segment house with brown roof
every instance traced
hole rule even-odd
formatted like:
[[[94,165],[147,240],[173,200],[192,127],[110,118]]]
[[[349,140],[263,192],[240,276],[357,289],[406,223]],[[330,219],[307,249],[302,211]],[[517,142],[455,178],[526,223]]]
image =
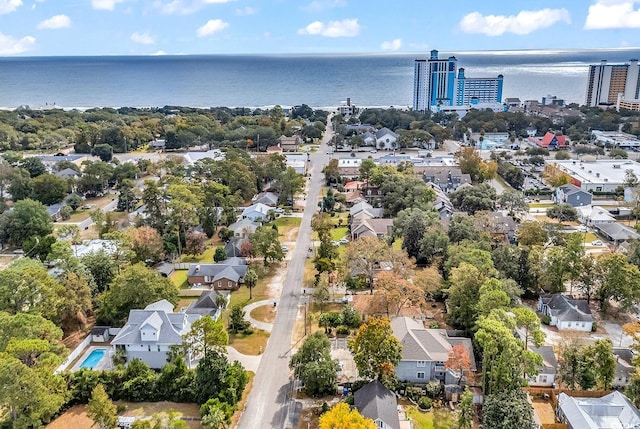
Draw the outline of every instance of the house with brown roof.
[[[283,151],[290,152],[297,152],[300,144],[302,144],[302,139],[300,136],[296,135],[289,137],[282,135],[278,140]]]
[[[445,363],[449,358],[449,353],[454,345],[462,345],[469,353],[472,371],[476,371],[476,366],[471,339],[452,335],[444,329],[426,329],[422,321],[407,317],[396,317],[391,322],[393,334],[402,344],[401,359],[395,369],[398,380],[416,383],[427,383],[433,380],[443,381],[447,384],[456,384],[461,375],[445,368]]]

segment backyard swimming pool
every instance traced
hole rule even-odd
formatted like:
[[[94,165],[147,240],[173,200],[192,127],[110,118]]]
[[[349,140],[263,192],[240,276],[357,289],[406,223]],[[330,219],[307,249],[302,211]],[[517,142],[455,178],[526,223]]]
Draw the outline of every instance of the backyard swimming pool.
[[[106,349],[94,349],[83,361],[79,368],[88,368],[93,369],[100,361],[104,357],[106,353]]]

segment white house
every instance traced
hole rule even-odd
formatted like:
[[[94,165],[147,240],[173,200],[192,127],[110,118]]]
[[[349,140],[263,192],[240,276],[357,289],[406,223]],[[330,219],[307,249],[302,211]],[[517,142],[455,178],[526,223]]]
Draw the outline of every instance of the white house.
[[[242,219],[249,219],[254,222],[267,221],[269,217],[269,212],[273,210],[273,208],[261,203],[256,203],[244,209],[241,216]]]
[[[538,370],[538,374],[529,378],[527,383],[531,386],[540,387],[551,387],[555,385],[555,379],[558,367],[558,363],[552,346],[548,346],[534,347],[533,345],[529,345],[529,350],[539,354],[542,358],[543,362],[541,366],[537,368]]]
[[[627,397],[618,391],[613,392],[600,398],[592,398],[572,397],[563,392],[558,395],[558,404],[556,409],[556,413],[559,422],[567,424],[568,429],[593,429],[614,428],[618,429],[629,428],[636,428],[640,427],[640,412]]]
[[[547,296],[540,296],[538,304],[538,310],[543,314],[550,317],[550,325],[555,326],[560,330],[575,330],[587,332],[591,332],[592,328],[593,320],[589,306],[586,300],[575,300],[568,296],[560,294],[554,294]]]
[[[375,133],[376,144],[379,149],[391,150],[397,148],[397,140],[399,135],[385,127],[379,130]]]
[[[249,236],[255,232],[259,225],[248,218],[243,219],[239,220],[228,226],[228,229],[234,233],[234,237],[241,238],[249,238]]]
[[[161,300],[148,305],[144,310],[131,310],[127,322],[111,343],[115,350],[121,348],[125,350],[128,363],[136,358],[147,364],[151,368],[159,369],[166,364],[167,356],[171,346],[182,344],[183,335],[189,332],[192,322],[198,319],[200,315],[189,315],[185,313],[173,313],[173,304],[165,300]]]
[[[594,226],[598,224],[609,223],[615,223],[615,219],[609,212],[609,211],[599,206],[595,206],[587,205],[589,206],[575,207],[578,214],[578,219],[582,224],[590,226]]]

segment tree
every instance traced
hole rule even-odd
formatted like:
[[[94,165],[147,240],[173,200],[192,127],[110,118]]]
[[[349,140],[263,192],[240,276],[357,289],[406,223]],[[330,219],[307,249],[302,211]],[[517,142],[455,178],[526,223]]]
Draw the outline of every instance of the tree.
[[[82,264],[89,272],[93,280],[92,285],[95,285],[95,293],[99,293],[105,291],[117,273],[118,267],[118,262],[104,250],[98,250],[100,251],[90,253],[82,257],[80,260]]]
[[[494,202],[497,200],[495,188],[486,183],[479,184],[467,187],[463,187],[449,194],[451,202],[455,208],[473,215],[477,212],[485,210],[492,211],[494,207]]]
[[[460,385],[466,372],[470,371],[472,367],[471,365],[470,352],[461,344],[456,344],[448,351],[448,360],[444,363],[445,368],[452,370],[458,379],[458,385]]]
[[[263,257],[265,266],[268,266],[268,260],[275,261],[284,259],[284,254],[278,238],[278,231],[266,226],[259,226],[256,230],[250,237],[249,239],[253,247],[254,252],[258,255]]]
[[[376,425],[374,421],[364,417],[359,413],[357,409],[350,409],[348,403],[340,402],[321,416],[319,421],[320,429],[375,429]]]
[[[304,383],[306,393],[312,396],[322,396],[334,392],[337,380],[337,363],[331,358],[331,346],[327,337],[322,332],[318,331],[306,338],[301,347],[291,358],[289,363],[289,367],[294,370],[294,375]]]
[[[404,306],[409,303],[413,306],[421,306],[425,303],[426,291],[420,287],[420,283],[415,283],[407,279],[403,276],[397,274],[392,271],[381,271],[376,276],[376,282],[377,296],[381,296],[387,311],[387,317],[393,316],[397,317]]]
[[[93,426],[97,426],[100,429],[112,429],[117,426],[118,418],[117,408],[109,398],[102,384],[98,384],[93,390],[90,400],[87,407],[87,414],[94,422]]]
[[[596,384],[600,389],[605,390],[611,389],[615,375],[617,360],[613,352],[613,345],[610,338],[596,340],[592,345],[587,346],[584,354],[590,361],[590,365],[594,372]]]
[[[385,260],[389,252],[389,247],[385,242],[374,237],[364,237],[350,242],[346,247],[346,259],[347,265],[351,270],[362,274],[365,278],[372,294],[373,293],[374,279],[380,262]]]
[[[441,289],[443,281],[438,269],[433,265],[416,271],[412,281],[419,289],[423,291],[426,299],[433,299],[435,294]]]
[[[229,317],[229,332],[236,333],[244,331],[249,328],[250,324],[245,318],[245,312],[241,305],[237,304],[231,307],[231,311]]]
[[[402,248],[406,250],[410,257],[418,258],[420,251],[420,243],[429,225],[434,221],[434,217],[433,213],[428,213],[416,208],[417,209],[407,209],[400,212],[394,221],[394,235],[402,237]]]
[[[206,243],[207,237],[205,233],[193,230],[189,230],[186,234],[185,241],[185,245],[184,252],[189,255],[198,255],[203,253],[206,249]],[[222,248],[222,252],[226,260],[226,253],[224,252],[224,248]],[[215,260],[215,254],[214,256],[214,262]],[[218,253],[217,250],[216,248],[216,253]]]
[[[148,226],[141,226],[139,227],[128,230],[126,234],[127,242],[130,249],[134,252],[135,256],[132,261],[133,263],[140,262],[144,263],[161,261],[164,257],[164,243],[162,238],[156,229]]]
[[[394,370],[401,358],[401,351],[402,347],[400,343],[394,336],[391,327],[389,319],[383,318],[371,317],[358,330],[357,334],[348,341],[348,348],[352,352],[359,374],[366,379],[377,379],[384,384],[389,384],[395,375]]]
[[[91,155],[99,157],[101,161],[106,162],[112,161],[113,153],[113,147],[108,144],[100,144],[93,147]]]
[[[43,162],[39,157],[29,157],[24,159],[20,163],[20,167],[28,171],[31,178],[34,178],[46,173],[47,171],[46,167]]]
[[[62,287],[61,297],[58,316],[62,327],[68,333],[73,331],[80,327],[86,320],[87,316],[92,311],[91,289],[87,280],[86,276],[81,276],[74,272],[70,271],[63,274],[59,279]]]
[[[534,421],[532,405],[528,401],[526,395],[521,389],[515,389],[488,395],[487,394],[483,407],[483,427],[491,429],[509,429],[513,428],[532,429],[537,427]]]
[[[139,263],[125,268],[113,280],[109,289],[101,294],[98,298],[98,319],[102,322],[120,326],[125,322],[131,309],[143,309],[149,304],[162,299],[175,303],[177,299],[178,290],[175,285],[155,271]]]
[[[35,200],[39,201],[46,206],[56,204],[62,202],[67,194],[67,184],[65,180],[54,175],[46,173],[33,178],[31,183],[32,189],[31,197]]]
[[[196,369],[195,382],[195,398],[197,403],[206,403],[209,399],[216,398],[233,406],[238,402],[248,381],[247,373],[238,361],[230,365],[225,355],[214,352],[209,354],[205,358],[201,359]]]
[[[32,193],[32,184],[31,177],[28,171],[22,168],[18,168],[13,170],[13,174],[11,178],[8,190],[11,195],[13,201],[16,202],[30,197]]]
[[[449,289],[449,305],[451,310],[447,315],[447,322],[455,328],[471,332],[477,318],[477,303],[479,299],[479,293],[484,277],[476,267],[463,261],[458,267],[453,269],[450,276],[451,286]]]
[[[458,429],[472,429],[475,414],[474,410],[473,399],[473,393],[466,387],[465,390],[461,396],[461,399],[458,407],[459,409],[457,421]]]
[[[488,162],[482,159],[478,151],[471,147],[464,147],[457,152],[455,156],[458,160],[462,173],[470,175],[473,182],[478,183],[494,178],[497,171],[497,164],[494,162]]]
[[[219,262],[223,261],[228,258],[227,257],[226,253],[223,247],[220,246],[215,249],[214,257],[213,258],[214,262]],[[245,278],[245,284],[246,282],[246,276]]]
[[[464,240],[474,240],[478,237],[479,233],[473,221],[473,219],[468,216],[456,214],[451,218],[448,230],[449,241],[454,244],[458,244]]]
[[[214,320],[210,315],[205,315],[192,323],[190,331],[183,336],[183,345],[188,353],[189,351],[192,357],[206,356],[211,353],[225,353],[229,341],[229,337],[223,326],[222,319]]]
[[[0,217],[0,241],[19,246],[26,240],[31,237],[43,237],[49,234],[53,231],[53,225],[51,217],[42,203],[29,199],[25,199],[15,203],[13,210],[3,213]],[[26,248],[25,252],[31,250]]]
[[[565,203],[555,204],[551,207],[547,209],[547,215],[549,218],[556,219],[560,222],[569,221],[569,222],[577,220],[577,211],[574,207],[569,204]]]
[[[640,271],[637,266],[628,263],[625,256],[619,253],[605,254],[596,259],[595,277],[596,291],[595,295],[599,302],[601,310],[605,315],[609,310],[610,300],[619,303],[619,311],[625,312],[632,307],[640,296]]]
[[[521,225],[516,234],[518,241],[520,245],[528,246],[537,245],[542,245],[546,243],[548,239],[548,235],[546,230],[543,224],[537,221],[524,221]]]
[[[540,326],[540,320],[534,311],[527,307],[517,307],[519,308],[514,308],[510,311],[515,315],[516,321],[516,326],[524,331],[525,336],[524,339],[524,348],[528,349],[530,339],[534,347],[540,347],[544,342],[545,335]]]
[[[287,167],[285,171],[280,174],[275,181],[274,186],[279,192],[279,202],[282,204],[290,202],[293,202],[295,195],[303,190],[305,182],[304,178],[301,174],[297,173],[293,167]]]
[[[253,287],[255,287],[257,283],[258,279],[258,277],[256,271],[251,267],[249,267],[245,275],[244,280],[245,285],[249,288],[250,295],[249,300],[252,300],[252,293]]]
[[[329,276],[327,272],[323,272],[318,275],[318,280],[313,292],[312,296],[315,302],[319,305],[321,314],[324,310],[324,305],[329,301],[331,297],[329,289]]]
[[[503,208],[507,209],[509,213],[520,213],[528,211],[529,206],[527,202],[523,193],[519,191],[515,190],[511,190],[507,189],[499,196],[498,202]]]

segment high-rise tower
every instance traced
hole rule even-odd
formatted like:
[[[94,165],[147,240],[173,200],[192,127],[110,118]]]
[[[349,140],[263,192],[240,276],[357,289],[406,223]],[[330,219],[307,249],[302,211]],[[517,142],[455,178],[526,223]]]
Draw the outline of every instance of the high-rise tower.
[[[608,64],[605,59],[598,65],[591,65],[588,74],[585,104],[590,107],[602,105],[616,105],[620,99],[625,100],[637,100],[640,96],[640,69],[637,58],[629,61],[629,63],[623,64]]]

